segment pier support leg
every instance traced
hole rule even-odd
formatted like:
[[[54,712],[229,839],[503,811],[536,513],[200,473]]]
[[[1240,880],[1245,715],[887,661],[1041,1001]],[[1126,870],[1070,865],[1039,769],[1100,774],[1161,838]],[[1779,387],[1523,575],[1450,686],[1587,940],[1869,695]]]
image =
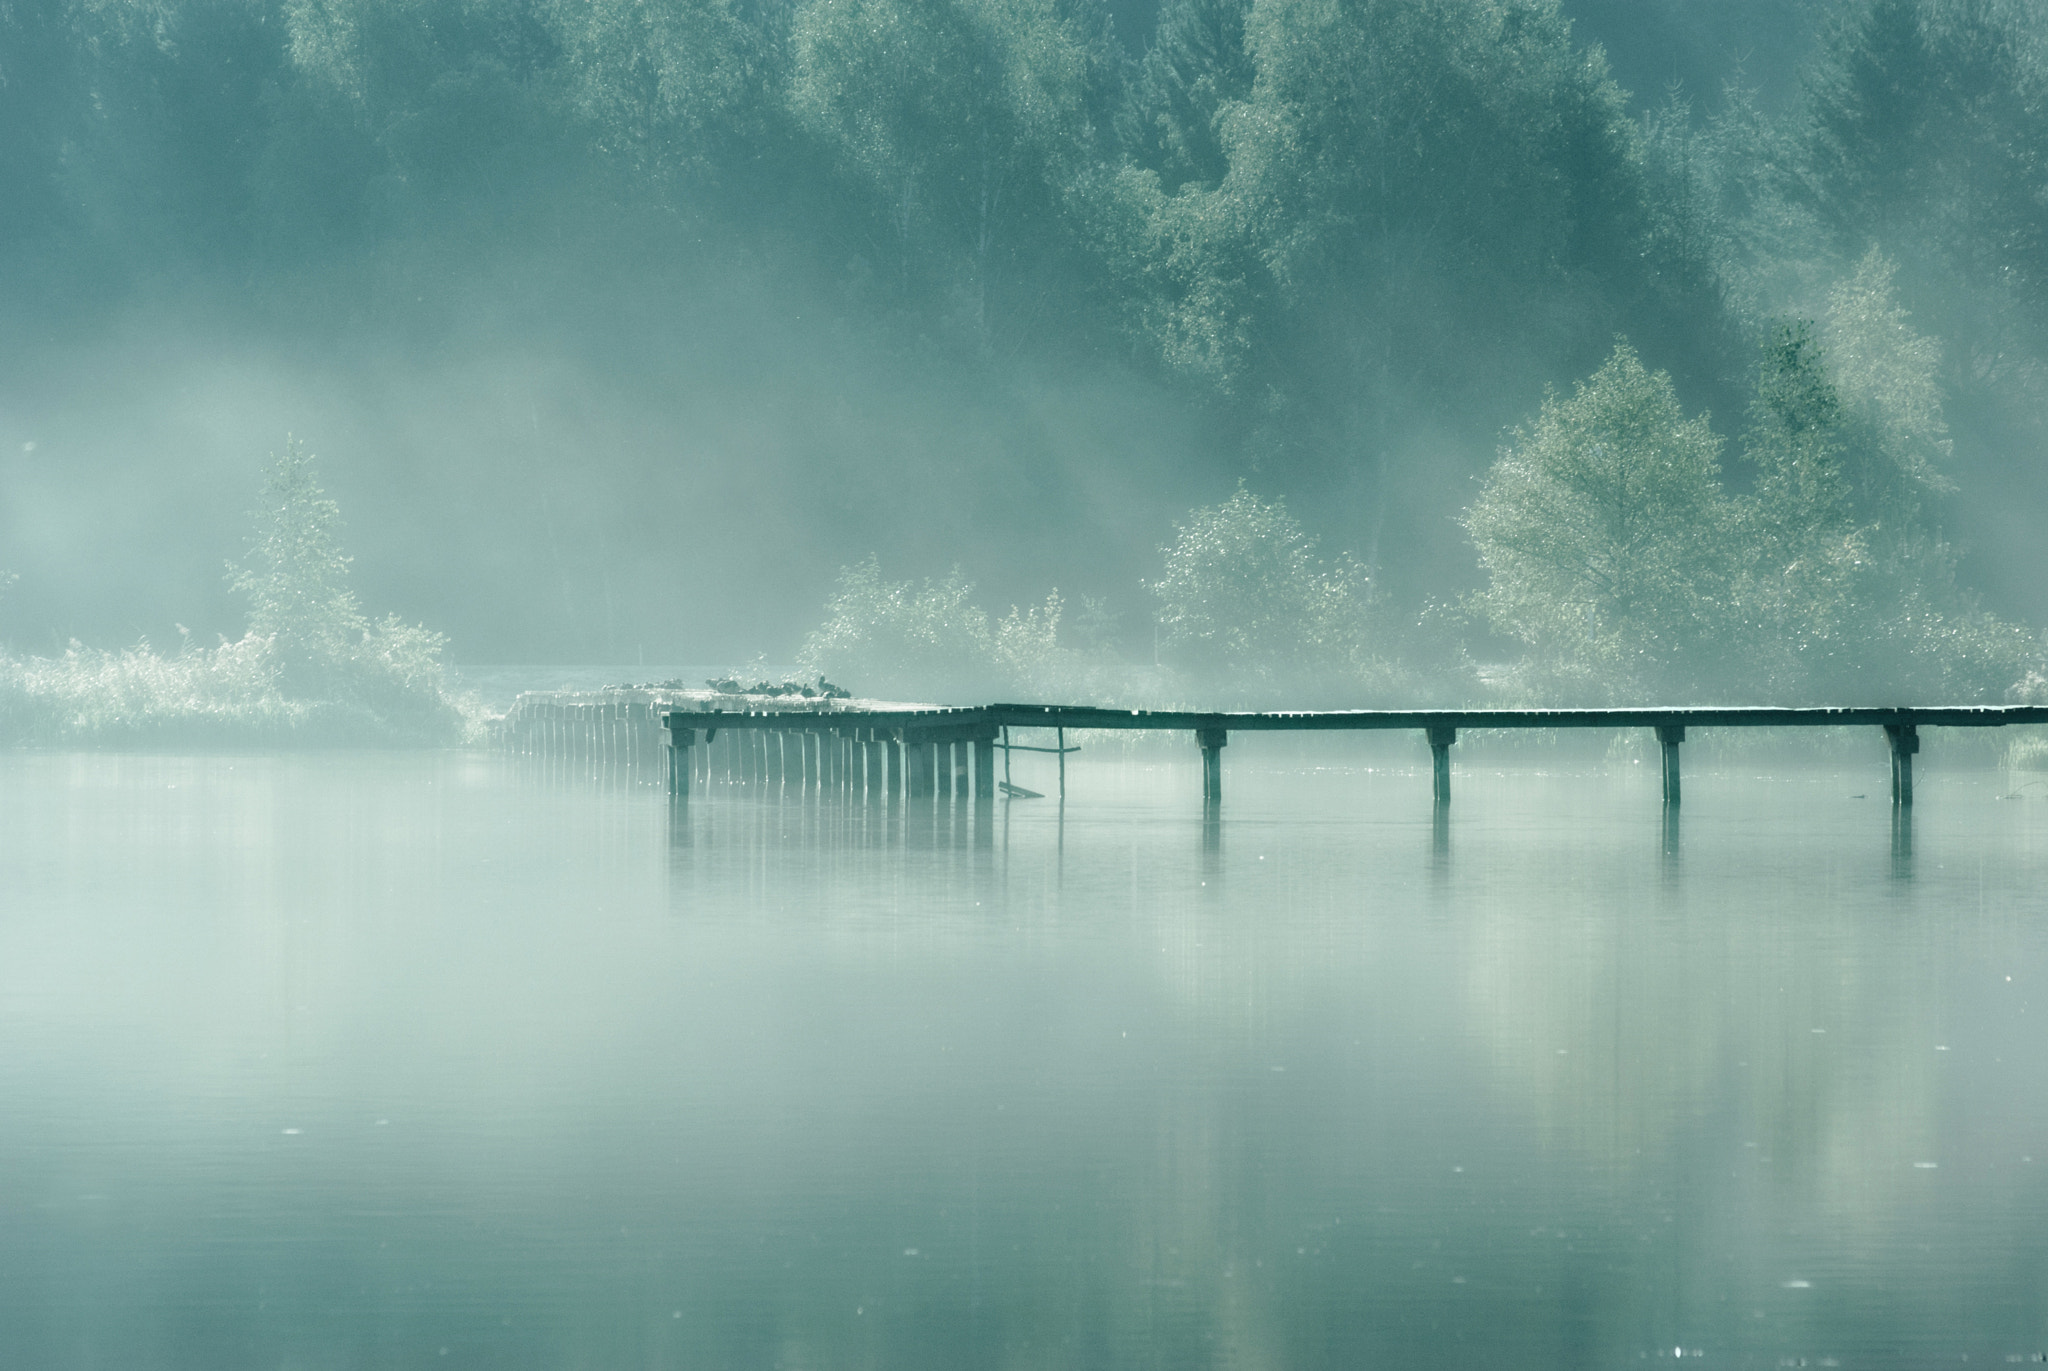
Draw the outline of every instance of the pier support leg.
[[[899,799],[903,791],[903,743],[900,736],[885,738],[882,744],[884,751],[885,799],[892,804]]]
[[[1197,740],[1202,754],[1203,772],[1203,796],[1206,803],[1220,803],[1222,782],[1221,769],[1221,750],[1227,743],[1227,731],[1219,728],[1197,729]]]
[[[883,762],[885,743],[871,731],[863,745],[865,757],[865,798],[870,802],[881,802],[884,797]]]
[[[993,800],[995,792],[994,761],[994,735],[976,737],[973,742],[974,794],[977,801]]]
[[[1663,801],[1666,806],[1677,807],[1681,801],[1680,749],[1685,733],[1684,725],[1658,725],[1655,730],[1661,748],[1662,760],[1662,785]]]
[[[910,799],[927,799],[933,797],[935,786],[934,745],[926,739],[911,735],[904,742],[908,783],[907,792]]]
[[[1884,726],[1890,744],[1892,796],[1894,806],[1909,807],[1913,804],[1913,755],[1920,751],[1916,724],[1888,724]]]
[[[953,772],[951,798],[957,801],[965,801],[970,793],[970,750],[967,740],[959,739],[952,744]]]
[[[1436,805],[1448,805],[1451,796],[1449,750],[1456,738],[1456,729],[1452,727],[1430,727],[1426,732],[1432,754],[1433,774],[1433,797]]]
[[[668,793],[672,798],[687,800],[690,790],[690,781],[693,769],[692,754],[695,730],[671,724],[668,730],[668,758],[667,775]]]

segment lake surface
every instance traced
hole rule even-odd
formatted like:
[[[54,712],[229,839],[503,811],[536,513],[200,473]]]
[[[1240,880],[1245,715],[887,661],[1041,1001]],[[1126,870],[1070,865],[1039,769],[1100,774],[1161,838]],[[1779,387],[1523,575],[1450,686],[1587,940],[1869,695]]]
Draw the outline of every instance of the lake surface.
[[[1076,765],[1068,800],[893,810],[714,791],[677,820],[659,793],[543,783],[506,760],[465,754],[219,758],[0,756],[0,1366],[11,1368],[1098,1368],[1625,1367],[1683,1356],[1725,1366],[1919,1367],[2040,1360],[2048,1329],[2048,801],[1995,772],[1923,773],[1912,831],[1894,834],[1880,762],[1771,779],[1689,770],[1683,823],[1666,832],[1651,775],[1463,774],[1445,822],[1431,813],[1426,770],[1255,766],[1234,747],[1221,819],[1204,822],[1195,766]]]

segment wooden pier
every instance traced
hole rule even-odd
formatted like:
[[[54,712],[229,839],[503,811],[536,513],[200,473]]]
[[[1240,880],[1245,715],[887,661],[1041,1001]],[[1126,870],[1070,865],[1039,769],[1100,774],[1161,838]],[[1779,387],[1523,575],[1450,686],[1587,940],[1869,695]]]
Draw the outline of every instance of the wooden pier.
[[[1903,809],[1913,803],[1913,764],[1923,728],[1985,728],[2048,723],[2048,706],[1796,708],[1482,709],[1399,711],[1206,712],[1121,710],[1089,706],[1002,704],[956,708],[909,706],[867,700],[781,699],[647,688],[587,692],[541,692],[521,696],[497,727],[497,748],[563,777],[663,786],[679,800],[709,785],[777,785],[865,800],[946,798],[992,800],[999,791],[997,751],[1058,753],[1063,787],[1068,733],[1079,730],[1180,732],[1190,737],[1200,752],[1202,796],[1211,805],[1222,800],[1224,751],[1233,732],[1395,731],[1419,732],[1431,750],[1432,795],[1441,806],[1451,799],[1453,748],[1462,732],[1525,729],[1645,729],[1659,744],[1664,804],[1675,808],[1681,801],[1681,750],[1690,729],[1866,727],[1881,729],[1889,744],[1892,802]],[[1047,748],[1009,740],[1014,729],[1053,730],[1058,744]]]
[[[997,704],[945,709],[858,708],[730,711],[682,708],[663,710],[669,794],[686,800],[695,783],[723,773],[743,781],[769,777],[873,799],[994,798],[994,753],[1012,728],[1169,731],[1191,734],[1201,753],[1203,798],[1212,805],[1222,799],[1222,753],[1232,732],[1409,730],[1422,733],[1431,749],[1433,798],[1444,806],[1451,799],[1451,749],[1461,731],[1584,728],[1652,730],[1661,748],[1663,802],[1674,809],[1682,801],[1680,750],[1689,729],[1869,726],[1882,729],[1889,743],[1892,801],[1901,808],[1913,804],[1913,764],[1923,727],[1976,728],[2048,723],[2048,706],[1841,708],[1735,707],[1720,708],[1383,710],[1211,713],[1109,709],[1089,706]]]

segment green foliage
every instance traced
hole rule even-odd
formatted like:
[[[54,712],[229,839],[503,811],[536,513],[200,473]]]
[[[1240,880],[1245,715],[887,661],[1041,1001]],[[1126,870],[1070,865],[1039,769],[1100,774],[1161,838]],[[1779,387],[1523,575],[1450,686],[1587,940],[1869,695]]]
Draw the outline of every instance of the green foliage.
[[[1205,688],[1264,694],[1283,689],[1318,693],[1377,684],[1381,669],[1374,654],[1374,591],[1366,571],[1345,553],[1327,561],[1317,555],[1317,545],[1279,501],[1263,502],[1242,485],[1227,502],[1192,511],[1163,549],[1163,574],[1148,586],[1157,601],[1161,656]]]
[[[245,560],[229,567],[232,588],[247,597],[249,634],[270,644],[279,689],[289,698],[327,700],[361,709],[399,733],[429,735],[454,729],[458,721],[444,689],[443,636],[390,614],[374,622],[367,620],[346,580],[349,561],[339,544],[340,510],[313,476],[314,456],[297,439],[288,439],[284,451],[271,459]]]
[[[231,586],[249,599],[247,634],[209,649],[185,640],[174,654],[158,654],[146,642],[120,652],[88,649],[75,641],[60,659],[0,657],[0,737],[19,742],[71,745],[242,745],[455,742],[471,727],[465,708],[446,688],[443,636],[392,615],[370,622],[345,582],[349,560],[338,544],[340,511],[313,477],[313,455],[294,438],[271,460],[244,562],[230,565]]]
[[[1153,171],[1169,194],[1191,180],[1212,187],[1226,176],[1229,162],[1219,118],[1227,108],[1250,97],[1256,70],[1244,41],[1250,0],[1169,0],[1160,9],[1153,41],[1138,63],[1114,122],[1120,144],[1138,165]]]
[[[1533,423],[1515,432],[1464,520],[1490,581],[1473,606],[1493,627],[1530,647],[1538,672],[1574,683],[1578,691],[1669,698],[1700,695],[1725,679],[1729,595],[1736,571],[1729,544],[1735,513],[1718,482],[1719,442],[1704,416],[1686,418],[1667,374],[1648,371],[1626,343],[1568,398],[1548,397]]]
[[[1409,408],[1446,402],[1480,372],[1499,385],[1499,363],[1527,366],[1529,348],[1596,348],[1609,292],[1628,292],[1648,316],[1703,287],[1651,210],[1640,137],[1598,53],[1579,51],[1553,2],[1402,0],[1360,6],[1281,0],[1245,7],[1205,0],[1168,7],[1119,123],[1129,163],[1097,186],[1101,249],[1126,291],[1126,318],[1171,367],[1226,394],[1259,399],[1266,444],[1318,448],[1322,422],[1382,433]]]
[[[2048,69],[2040,0],[1843,0],[1831,13],[1799,101],[1782,112],[1740,87],[1638,116],[1555,0],[1164,0],[1148,42],[1119,52],[1099,6],[1059,0],[60,0],[0,8],[0,294],[32,281],[58,317],[125,280],[215,282],[274,319],[443,328],[431,292],[496,251],[493,299],[536,258],[568,265],[553,303],[667,319],[701,281],[769,279],[812,319],[940,356],[988,393],[1026,394],[1050,372],[1130,364],[1167,373],[1214,422],[1200,461],[1249,467],[1265,488],[1354,491],[1396,531],[1460,504],[1466,469],[1439,452],[1482,453],[1545,384],[1593,374],[1518,430],[1467,520],[1490,583],[1471,608],[1521,644],[1555,690],[1971,693],[1990,699],[2025,637],[1976,611],[1938,528],[1956,459],[1994,434],[2021,452],[2048,428]],[[1191,517],[1159,583],[1163,646],[1181,662],[1248,689],[1292,671],[1360,681],[1388,650],[1386,621],[1356,566],[1322,560],[1280,509],[1245,496]],[[349,590],[332,507],[292,448],[238,579],[282,693],[397,717],[439,691],[434,635],[364,613]],[[818,648],[867,685],[1016,692],[1108,661],[1107,631],[1054,601],[993,619],[960,581],[888,584],[871,562],[842,580]],[[1706,423],[1680,413],[1671,382],[1609,346],[1623,332],[1723,413],[1742,410],[1743,338],[1772,337],[1752,376],[1736,491],[1721,488]],[[79,679],[127,672],[81,656]]]
[[[876,556],[842,570],[826,605],[827,621],[807,638],[797,661],[804,673],[848,683],[859,693],[869,697],[935,699],[947,702],[971,700],[991,683],[993,641],[987,613],[972,603],[974,587],[956,572],[942,581],[891,582],[884,579]]]
[[[1761,351],[1743,456],[1754,472],[1751,494],[1737,498],[1722,490],[1715,459],[1719,444],[1704,418],[1685,420],[1667,376],[1646,371],[1626,344],[1567,401],[1552,397],[1500,458],[1466,521],[1490,580],[1472,605],[1498,629],[1532,648],[1531,683],[1550,695],[1669,702],[1684,700],[1882,702],[2000,700],[2040,659],[2034,635],[1982,612],[1957,582],[1955,551],[1918,522],[1918,492],[1938,488],[1939,472],[1919,464],[1940,430],[1939,396],[1910,362],[1930,355],[1882,298],[1882,270],[1867,264],[1835,297],[1843,303],[1830,325],[1848,352],[1841,372],[1802,322],[1778,326]],[[1837,375],[1858,387],[1846,403]]]
[[[1893,287],[1897,265],[1873,246],[1852,272],[1828,291],[1825,333],[1832,377],[1841,398],[1851,446],[1861,452],[1852,480],[1865,516],[1900,522],[1916,519],[1926,498],[1955,493],[1955,484],[1943,471],[1952,454],[1940,380],[1942,349],[1939,341],[1914,331]]]
[[[251,632],[271,640],[287,670],[310,671],[344,660],[368,626],[353,593],[345,583],[349,559],[339,545],[340,509],[319,485],[312,471],[315,458],[297,438],[288,438],[283,453],[274,456],[265,477],[260,508],[250,515],[256,526],[243,563],[229,565],[231,587],[249,600],[248,623]]]
[[[745,20],[728,0],[680,0],[676,3],[649,4],[634,0],[554,0],[547,12],[549,29],[562,50],[566,84],[573,105],[597,132],[601,146],[643,171],[664,174],[680,171],[701,174],[714,170],[736,136],[758,135],[762,114],[760,73],[771,56],[770,36]]]
[[[942,581],[890,582],[874,556],[841,571],[826,605],[827,621],[808,636],[798,658],[804,673],[847,682],[862,696],[947,703],[1106,701],[1119,702],[1156,688],[1148,673],[1124,666],[1107,643],[1107,615],[1098,602],[1085,601],[1080,632],[1066,631],[1066,603],[1055,588],[1041,604],[994,617],[974,602],[974,586],[956,572]]]
[[[799,8],[792,24],[789,103],[797,123],[864,192],[890,239],[880,266],[903,292],[928,291],[979,343],[990,342],[992,300],[1001,296],[1006,264],[1022,264],[1063,234],[1055,221],[1065,187],[1091,142],[1089,96],[1105,51],[1069,8],[1052,0],[812,0]]]
[[[1880,243],[1901,263],[1919,311],[1965,363],[1949,372],[1951,394],[1968,391],[1996,412],[2038,406],[2048,328],[2048,171],[2036,151],[2048,142],[2048,50],[2041,45],[2042,13],[2038,0],[1851,0],[1831,8],[1797,109],[1770,115],[1747,90],[1731,90],[1722,109],[1697,134],[1678,128],[1660,142],[1665,166],[1692,165],[1695,217],[1712,223],[1714,267],[1736,306],[1753,317],[1788,308],[1824,313],[1823,292]]]

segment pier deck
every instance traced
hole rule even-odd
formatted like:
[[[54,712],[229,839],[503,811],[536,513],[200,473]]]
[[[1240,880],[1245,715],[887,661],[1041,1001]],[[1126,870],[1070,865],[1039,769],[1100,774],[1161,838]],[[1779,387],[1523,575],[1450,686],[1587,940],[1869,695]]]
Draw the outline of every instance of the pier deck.
[[[666,709],[659,714],[667,733],[669,793],[683,799],[700,767],[694,752],[700,735],[710,744],[722,733],[745,739],[737,765],[743,777],[756,775],[852,786],[876,797],[953,795],[992,798],[995,792],[993,754],[1011,728],[1055,729],[1062,733],[1075,729],[1191,732],[1202,754],[1204,800],[1221,801],[1221,754],[1232,732],[1409,730],[1422,731],[1431,747],[1434,799],[1447,805],[1451,789],[1450,750],[1461,730],[1592,728],[1646,728],[1655,731],[1662,753],[1664,803],[1675,807],[1681,800],[1680,749],[1688,728],[1880,727],[1889,741],[1893,803],[1903,807],[1913,802],[1913,764],[1922,727],[1975,728],[2048,723],[2048,706],[1856,707],[1694,707],[1590,709],[1469,709],[1218,712],[1119,710],[1093,706],[1002,704],[958,708]]]

